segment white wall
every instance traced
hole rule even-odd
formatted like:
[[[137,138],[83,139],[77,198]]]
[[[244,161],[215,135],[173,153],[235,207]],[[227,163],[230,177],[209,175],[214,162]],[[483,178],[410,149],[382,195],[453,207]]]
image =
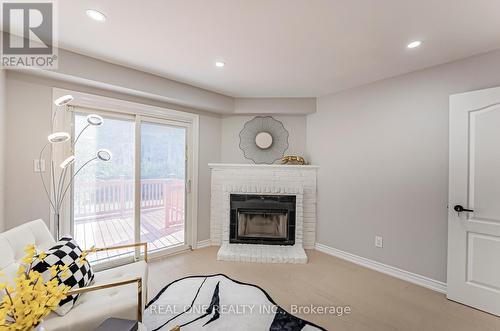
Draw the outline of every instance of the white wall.
[[[5,196],[4,193],[5,188],[4,184],[5,172],[5,131],[6,129],[5,124],[6,92],[6,71],[0,69],[0,232],[2,232],[5,227],[5,219],[4,200]]]
[[[229,163],[254,163],[250,160],[245,158],[243,153],[239,147],[239,134],[246,122],[254,118],[254,116],[241,115],[239,116],[233,116],[223,117],[222,122],[221,160],[222,162]],[[306,117],[302,115],[295,116],[293,115],[273,115],[274,118],[282,122],[285,128],[289,133],[289,147],[287,151],[285,151],[285,155],[305,155],[306,149]]]
[[[39,174],[33,172],[33,159],[38,159],[38,154],[45,143],[46,137],[50,132],[50,122],[52,91],[50,86],[37,84],[15,79],[8,75],[7,84],[7,106],[6,121],[7,125],[6,150],[6,179],[5,183],[6,199],[5,213],[6,219],[6,228],[8,229],[33,219],[42,218],[47,222],[49,218],[49,206],[44,194],[43,188],[40,182]],[[44,172],[45,178],[48,181],[48,172]]]
[[[342,250],[441,281],[446,281],[446,271],[448,175],[448,96],[452,94],[500,85],[500,51],[487,54],[385,80],[324,97],[318,98],[317,113],[307,116],[307,144],[312,163],[320,166],[318,180],[318,242]],[[384,239],[384,249],[374,248],[374,235],[382,235]]]
[[[162,107],[186,111],[197,112],[187,108],[177,107],[167,104],[124,94],[114,93],[74,84],[12,72],[7,74],[7,110],[6,114],[7,130],[6,169],[6,228],[11,228],[32,219],[41,218],[48,221],[50,212],[38,174],[33,172],[33,159],[37,158],[40,151],[50,130],[50,121],[52,102],[52,88],[57,87],[102,95],[110,97]],[[221,120],[219,116],[208,113],[198,112],[200,116],[199,186],[198,235],[198,240],[209,239],[210,176],[208,162],[220,162]],[[49,176],[47,171],[44,176]]]
[[[221,161],[221,118],[217,117],[200,115],[199,161],[198,196],[198,241],[210,239],[210,207],[211,185],[211,179],[210,170],[207,163],[216,163]]]

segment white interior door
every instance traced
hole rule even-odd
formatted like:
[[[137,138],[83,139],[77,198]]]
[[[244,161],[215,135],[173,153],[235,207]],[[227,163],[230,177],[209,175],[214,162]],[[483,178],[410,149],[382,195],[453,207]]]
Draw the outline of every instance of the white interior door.
[[[451,299],[496,315],[500,315],[500,87],[450,96],[450,125],[449,196],[447,297]]]

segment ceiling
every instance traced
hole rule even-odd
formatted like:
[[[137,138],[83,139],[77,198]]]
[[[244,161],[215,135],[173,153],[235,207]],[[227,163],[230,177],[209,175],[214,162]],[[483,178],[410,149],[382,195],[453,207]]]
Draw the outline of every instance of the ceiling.
[[[246,97],[300,97],[317,96],[500,48],[500,1],[490,0],[227,0],[91,0],[57,1],[59,22],[59,47],[187,83],[231,96]],[[96,9],[108,15],[105,23],[90,20],[85,14],[85,9]],[[420,48],[408,50],[405,45],[416,39],[424,41]],[[225,68],[218,68],[213,64],[218,60],[226,63]]]

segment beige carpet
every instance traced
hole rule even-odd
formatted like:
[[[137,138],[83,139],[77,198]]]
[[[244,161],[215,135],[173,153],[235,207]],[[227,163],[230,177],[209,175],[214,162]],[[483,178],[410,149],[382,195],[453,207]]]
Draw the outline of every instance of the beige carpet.
[[[288,310],[290,305],[339,306],[350,306],[352,313],[339,317],[327,314],[294,314],[330,330],[341,331],[345,330],[388,331],[394,330],[417,331],[435,330],[440,331],[496,331],[500,330],[500,318],[482,312],[454,302],[448,301],[444,295],[356,265],[316,251],[307,251],[311,263],[303,265],[281,264],[267,264],[224,262],[216,260],[217,247],[210,247],[150,262],[149,297],[153,296],[167,283],[184,276],[223,273],[237,280],[258,285],[267,291],[279,305]]]

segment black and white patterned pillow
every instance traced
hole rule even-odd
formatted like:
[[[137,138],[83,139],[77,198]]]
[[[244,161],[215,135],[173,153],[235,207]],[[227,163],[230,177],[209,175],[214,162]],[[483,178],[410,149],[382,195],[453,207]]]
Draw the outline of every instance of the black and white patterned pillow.
[[[57,277],[60,284],[64,284],[72,289],[81,288],[90,285],[94,277],[90,264],[86,260],[82,263],[81,259],[82,251],[74,239],[70,236],[64,236],[51,248],[44,252],[47,256],[42,260],[36,257],[33,262],[31,269],[40,273],[45,281],[47,281],[53,278],[50,267],[54,265],[65,265],[69,268],[66,273],[59,273],[54,277]],[[79,295],[68,296],[68,297],[60,302],[59,307],[54,311],[59,315],[63,316],[70,310],[78,299]]]

